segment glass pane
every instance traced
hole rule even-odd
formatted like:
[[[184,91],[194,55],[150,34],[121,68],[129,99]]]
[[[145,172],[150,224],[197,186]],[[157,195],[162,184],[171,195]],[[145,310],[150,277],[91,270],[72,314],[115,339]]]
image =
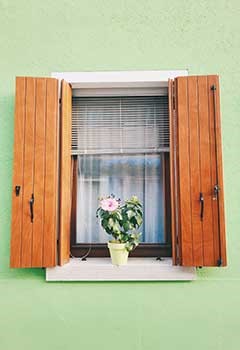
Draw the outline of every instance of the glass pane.
[[[112,193],[123,200],[129,198],[133,195],[137,195],[143,205],[144,218],[142,227],[139,229],[142,234],[142,242],[149,243],[165,243],[164,204],[163,175],[163,164],[164,154],[150,155],[138,154],[140,155],[84,155],[78,156],[77,204],[77,243],[106,243],[110,238],[100,226],[95,214],[99,203],[98,198],[102,196],[106,196]]]

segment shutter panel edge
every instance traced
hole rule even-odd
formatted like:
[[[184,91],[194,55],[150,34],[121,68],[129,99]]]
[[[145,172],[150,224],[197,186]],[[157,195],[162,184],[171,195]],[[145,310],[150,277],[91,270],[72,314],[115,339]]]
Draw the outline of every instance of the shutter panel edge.
[[[67,81],[62,80],[61,85],[61,111],[60,134],[60,210],[59,233],[59,257],[58,262],[60,266],[61,266],[68,262],[70,257],[70,231],[71,225],[72,183],[72,169],[71,146],[72,120],[72,92],[71,85],[66,82]]]

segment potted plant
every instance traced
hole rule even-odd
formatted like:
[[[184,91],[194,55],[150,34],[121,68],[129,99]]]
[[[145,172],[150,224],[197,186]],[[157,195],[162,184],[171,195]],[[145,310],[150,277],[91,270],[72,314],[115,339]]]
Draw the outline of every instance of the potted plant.
[[[137,196],[133,196],[122,204],[120,199],[117,200],[113,194],[111,196],[105,197],[100,199],[100,205],[96,213],[100,220],[101,225],[108,235],[109,234],[114,238],[108,242],[108,246],[113,265],[125,265],[127,264],[129,252],[136,248],[139,243],[141,233],[137,232],[142,223],[142,206]]]

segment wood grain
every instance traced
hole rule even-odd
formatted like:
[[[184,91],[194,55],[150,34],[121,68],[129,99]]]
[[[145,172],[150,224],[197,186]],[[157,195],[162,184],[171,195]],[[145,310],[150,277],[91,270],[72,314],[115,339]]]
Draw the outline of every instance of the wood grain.
[[[192,230],[191,199],[190,166],[189,123],[188,100],[188,86],[186,78],[180,78],[176,81],[177,87],[176,91],[178,104],[177,103],[178,126],[178,149],[179,185],[179,225],[181,233],[181,244],[182,266],[193,266],[193,241]]]
[[[48,267],[56,265],[56,253],[57,205],[58,195],[57,180],[58,176],[57,159],[58,135],[58,80],[49,78],[40,78],[24,77],[16,79],[15,125],[14,133],[15,135],[14,147],[13,192],[12,228],[11,247],[11,267]],[[29,201],[34,194],[34,216],[33,221],[31,221]],[[16,185],[21,186],[20,195],[16,197],[15,190]]]
[[[178,224],[180,233],[179,238],[179,244],[181,256],[180,263],[185,266],[218,266],[220,261],[222,266],[226,266],[226,246],[224,212],[222,158],[220,116],[219,85],[219,80],[217,76],[197,76],[193,77],[182,77],[175,79],[177,96],[176,105],[176,122],[178,135],[172,142],[175,144],[174,155],[177,160],[178,182],[179,180],[179,205],[177,209],[179,217]],[[204,215],[202,220],[200,216],[200,208],[199,197],[200,191],[204,197]],[[214,195],[214,187],[217,183],[220,187],[220,192],[218,196]],[[178,187],[177,179],[172,180],[176,187],[175,192]],[[212,89],[213,84],[216,88],[215,95]],[[178,203],[175,195],[175,208]]]
[[[202,223],[200,219],[200,192],[202,192],[201,187],[200,165],[199,138],[199,131],[198,108],[198,92],[197,77],[190,77],[187,79],[188,91],[188,103],[189,125],[189,131],[188,129],[189,137],[189,161],[190,183],[191,210],[192,232],[193,260],[193,266],[203,266],[203,246],[202,227]]]
[[[26,81],[26,108],[25,131],[24,156],[24,174],[23,197],[23,216],[22,245],[22,254],[21,267],[32,267],[32,239],[33,225],[31,221],[30,214],[30,206],[29,202],[33,193],[34,169],[34,158],[35,136],[35,98],[36,88],[35,79],[27,76]]]
[[[71,135],[72,113],[72,90],[70,85],[66,82],[62,80],[61,91],[61,99],[62,103],[61,110],[61,124],[60,133],[61,137],[60,160],[60,218],[59,241],[59,260],[60,266],[69,261],[70,251],[70,234],[71,212],[71,205],[72,201],[71,194],[71,175],[72,171],[71,150]]]
[[[210,139],[209,122],[210,124],[209,116],[208,95],[207,76],[198,76],[198,99],[199,101],[198,105],[199,121],[200,151],[199,149],[201,161],[200,166],[201,189],[204,195],[204,201],[205,209],[204,216],[202,224],[203,232],[203,265],[210,266],[215,266],[214,251],[214,240],[212,198],[212,183],[211,176],[212,178],[211,165],[212,164],[211,157]]]
[[[46,108],[46,127],[45,150],[46,157],[45,158],[45,190],[44,213],[44,227],[43,250],[43,266],[55,266],[57,257],[56,255],[57,239],[57,210],[58,190],[57,186],[59,182],[57,180],[58,176],[57,162],[58,148],[58,82],[56,79],[47,79]]]
[[[47,79],[40,79],[36,79],[36,112],[35,135],[35,152],[34,175],[34,187],[33,191],[35,196],[34,211],[35,215],[33,224],[32,251],[32,266],[37,267],[43,267],[43,247],[44,225],[44,214],[45,192],[45,158],[46,154],[45,150],[46,128],[46,105]]]

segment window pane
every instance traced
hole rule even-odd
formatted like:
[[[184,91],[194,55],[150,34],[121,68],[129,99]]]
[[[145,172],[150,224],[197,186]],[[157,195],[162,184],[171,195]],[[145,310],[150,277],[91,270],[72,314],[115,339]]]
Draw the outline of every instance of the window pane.
[[[84,155],[78,156],[78,171],[77,194],[77,243],[106,243],[110,238],[100,226],[95,214],[99,203],[97,198],[114,193],[117,198],[127,199],[136,194],[143,204],[144,218],[143,224],[139,231],[142,232],[142,242],[149,243],[165,243],[164,201],[163,178],[163,166],[164,154],[159,154],[149,155],[145,154],[133,155],[123,155]]]

